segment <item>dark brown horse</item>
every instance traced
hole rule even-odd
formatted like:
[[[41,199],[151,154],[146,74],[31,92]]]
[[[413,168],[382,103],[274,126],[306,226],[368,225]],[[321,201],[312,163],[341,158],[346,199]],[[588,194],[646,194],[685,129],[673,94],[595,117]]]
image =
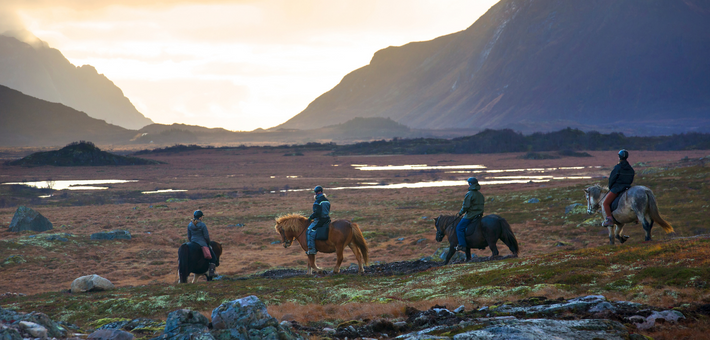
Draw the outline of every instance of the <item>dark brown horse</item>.
[[[473,234],[467,235],[466,240],[467,245],[466,252],[466,261],[471,259],[470,248],[476,248],[482,250],[486,247],[490,248],[492,252],[491,258],[499,257],[499,253],[496,244],[499,239],[503,241],[508,247],[515,257],[519,251],[517,239],[513,233],[511,227],[505,219],[497,215],[492,214],[482,218],[479,225]],[[437,232],[436,237],[437,242],[441,242],[444,236],[448,236],[450,247],[444,265],[448,264],[455,251],[458,240],[455,229],[462,217],[441,215],[435,219],[435,224]]]
[[[186,283],[188,276],[192,273],[196,274],[193,278],[192,283],[196,281],[198,275],[205,275],[207,281],[211,281],[213,279],[208,275],[209,265],[209,261],[204,258],[201,247],[197,243],[189,242],[181,245],[178,250],[178,283]],[[222,253],[222,247],[220,243],[211,240],[210,244],[216,256],[216,266],[219,266],[219,259]]]
[[[316,240],[315,246],[317,251],[325,253],[331,253],[336,252],[337,260],[333,273],[339,273],[341,264],[343,260],[343,250],[347,245],[352,250],[358,262],[358,270],[360,274],[364,273],[363,265],[368,263],[368,247],[362,233],[357,224],[346,220],[341,219],[330,222],[329,229],[328,240]],[[309,225],[308,219],[298,214],[290,214],[276,219],[276,224],[275,229],[281,236],[284,247],[288,248],[295,238],[305,252],[307,249],[306,230]],[[322,272],[324,270],[316,265],[315,255],[308,255],[308,275],[312,274],[312,270],[315,269]]]

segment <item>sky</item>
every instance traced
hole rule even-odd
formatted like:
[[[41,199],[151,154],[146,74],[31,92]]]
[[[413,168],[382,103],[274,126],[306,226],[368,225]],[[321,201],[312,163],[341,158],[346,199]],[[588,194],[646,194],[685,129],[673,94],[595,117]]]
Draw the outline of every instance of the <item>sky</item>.
[[[117,84],[141,113],[155,122],[164,124],[181,123],[243,131],[276,126],[299,113],[312,101],[338,84],[345,75],[368,64],[375,52],[386,47],[427,40],[466,29],[499,0],[154,0],[0,0],[0,31],[26,29],[58,50],[76,66],[88,64]]]

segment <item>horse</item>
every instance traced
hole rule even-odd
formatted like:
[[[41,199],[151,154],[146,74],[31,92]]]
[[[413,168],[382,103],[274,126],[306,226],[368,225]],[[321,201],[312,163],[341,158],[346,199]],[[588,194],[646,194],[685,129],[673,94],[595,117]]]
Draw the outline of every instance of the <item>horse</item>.
[[[315,245],[317,251],[325,253],[331,253],[336,252],[337,258],[333,273],[339,273],[341,264],[343,260],[343,250],[347,246],[352,250],[358,262],[358,271],[360,275],[364,274],[363,264],[368,264],[368,246],[360,229],[358,224],[342,219],[330,222],[329,227],[328,240],[316,240]],[[307,251],[306,231],[309,224],[308,219],[298,214],[290,214],[275,219],[276,221],[275,230],[281,235],[284,248],[290,247],[294,239],[298,241],[304,251]],[[308,255],[308,266],[307,273],[311,276],[313,269],[325,273],[322,268],[318,267],[315,260],[315,255]]]
[[[508,222],[503,218],[495,214],[491,214],[482,218],[479,225],[473,234],[466,236],[467,247],[465,252],[467,262],[471,259],[470,249],[475,248],[483,250],[487,245],[492,252],[491,259],[499,257],[499,253],[496,244],[499,239],[503,241],[508,247],[515,257],[518,255],[519,249],[517,240]],[[436,230],[436,241],[441,242],[444,236],[448,236],[450,247],[444,265],[448,264],[455,253],[455,248],[458,243],[455,227],[462,217],[454,216],[441,215],[434,219]]]
[[[209,265],[209,261],[205,259],[201,248],[198,243],[189,242],[181,245],[178,250],[178,283],[186,283],[191,272],[195,274],[193,278],[192,283],[196,281],[198,275],[205,275],[207,281],[211,281],[213,279],[208,275]],[[219,259],[223,251],[221,244],[215,241],[211,241],[210,244],[216,256],[216,261],[215,265],[219,267]]]
[[[614,245],[615,238],[623,244],[629,237],[625,235],[621,236],[620,234],[623,230],[624,224],[628,223],[641,221],[645,234],[645,241],[651,241],[651,232],[654,222],[659,223],[667,234],[674,232],[673,227],[664,220],[660,216],[655,197],[650,189],[644,186],[633,186],[619,196],[618,207],[612,213],[615,225],[615,231],[612,233],[612,226],[608,226],[610,244]],[[606,216],[601,206],[608,193],[608,188],[597,185],[588,187],[584,190],[587,203],[587,213],[591,215],[601,210],[604,220]]]

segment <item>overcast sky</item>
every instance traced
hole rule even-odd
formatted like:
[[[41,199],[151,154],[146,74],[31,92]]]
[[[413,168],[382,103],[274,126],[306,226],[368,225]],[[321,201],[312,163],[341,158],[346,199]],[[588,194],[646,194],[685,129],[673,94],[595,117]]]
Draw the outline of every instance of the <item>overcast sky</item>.
[[[173,0],[0,0],[0,32],[23,27],[59,50],[76,66],[90,64],[114,82],[143,114],[158,123],[182,123],[239,130],[274,127],[299,113],[318,96],[334,87],[348,73],[367,64],[378,49],[424,40],[466,29],[498,0]]]

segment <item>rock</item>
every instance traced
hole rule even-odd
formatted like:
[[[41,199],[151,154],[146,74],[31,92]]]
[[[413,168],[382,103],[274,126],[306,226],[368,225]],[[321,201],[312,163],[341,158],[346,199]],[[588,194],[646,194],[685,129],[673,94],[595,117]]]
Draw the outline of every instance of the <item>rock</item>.
[[[575,204],[567,205],[565,208],[565,214],[568,214],[572,212],[576,212],[578,209],[575,208],[582,206],[583,208],[585,205],[578,203],[573,203]]]
[[[21,340],[23,339],[19,332],[17,330],[10,328],[5,328],[2,326],[0,326],[0,340]]]
[[[125,331],[114,329],[101,329],[103,330],[98,330],[90,334],[87,338],[87,340],[133,340],[134,336],[130,333]]]
[[[551,339],[562,340],[593,339],[597,338],[609,340],[619,340],[628,339],[629,334],[627,328],[620,323],[615,321],[601,319],[581,320],[559,320],[537,319],[529,319],[527,320],[505,320],[493,325],[481,329],[458,334],[454,336],[454,340],[480,339],[501,340],[506,339],[529,340],[540,340]]]
[[[215,338],[220,340],[239,339],[275,339],[284,340],[302,338],[292,332],[289,328],[282,327],[275,318],[268,314],[266,306],[260,299],[253,295],[247,297],[227,302],[214,309],[212,313],[212,324],[214,329],[212,333]]]
[[[37,338],[46,339],[47,335],[47,329],[39,324],[32,322],[24,321],[20,321],[19,324],[21,330],[27,333],[33,337],[33,338]]]
[[[32,209],[24,206],[19,206],[15,213],[9,227],[9,231],[16,232],[25,231],[27,230],[32,231],[41,232],[53,229],[52,223],[49,220],[39,213]]]
[[[25,263],[28,261],[21,255],[11,255],[0,263],[0,266],[16,264]]]
[[[278,240],[275,241],[272,241],[271,244],[279,244],[282,242]]]
[[[331,334],[335,334],[336,330],[332,328],[326,327],[327,328],[323,328],[323,332],[324,332]]]
[[[465,261],[466,259],[466,257],[464,253],[462,252],[456,252],[452,257],[450,261],[450,262],[457,261]],[[448,255],[448,250],[444,250],[439,257],[441,258],[439,259],[445,260],[447,255]],[[474,257],[474,254],[472,254],[472,257]]]
[[[540,203],[540,200],[537,198],[532,198],[527,201],[525,202],[528,203]]]
[[[655,326],[656,320],[661,319],[665,320],[667,322],[676,323],[680,319],[685,317],[681,312],[673,310],[668,310],[660,312],[653,311],[651,315],[645,318],[638,316],[633,316],[629,318],[632,322],[636,322],[640,318],[644,321],[636,324],[637,329],[642,330],[647,330]]]
[[[591,313],[596,313],[608,311],[612,312],[616,312],[616,307],[614,307],[611,303],[607,302],[603,302],[596,305],[589,309],[590,314]]]
[[[292,327],[293,325],[291,321],[281,321],[279,324],[283,327]]]
[[[415,244],[420,244],[427,241],[427,239],[423,238],[422,239],[418,239]]]
[[[460,306],[454,310],[454,313],[460,313],[464,311],[466,306],[462,305]]]
[[[403,241],[406,239],[403,237],[395,239],[398,241]]]
[[[607,302],[605,297],[601,295],[591,295],[572,299],[558,303],[532,306],[522,307],[515,307],[508,305],[503,305],[497,308],[496,312],[515,314],[515,313],[524,312],[528,314],[541,313],[547,313],[568,310],[582,310],[587,311],[588,308],[603,302]]]
[[[102,291],[115,289],[115,287],[109,280],[95,274],[83,276],[76,279],[72,282],[71,289],[71,293],[79,293],[93,291]]]
[[[214,337],[209,333],[207,333],[209,320],[203,315],[196,311],[185,309],[181,309],[169,313],[166,322],[164,333],[158,338],[174,340],[214,340]]]
[[[129,231],[125,230],[113,230],[115,231],[106,232],[102,232],[91,234],[91,240],[108,240],[125,239],[129,240],[131,239],[131,235]]]

